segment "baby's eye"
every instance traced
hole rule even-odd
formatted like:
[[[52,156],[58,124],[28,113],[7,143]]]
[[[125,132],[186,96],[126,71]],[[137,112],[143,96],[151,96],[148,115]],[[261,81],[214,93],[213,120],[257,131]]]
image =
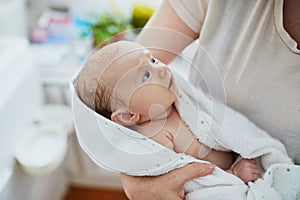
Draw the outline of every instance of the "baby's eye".
[[[151,57],[151,63],[156,64],[158,63],[158,60],[153,57]]]
[[[148,71],[144,71],[143,76],[143,82],[149,79],[150,77],[150,73]]]

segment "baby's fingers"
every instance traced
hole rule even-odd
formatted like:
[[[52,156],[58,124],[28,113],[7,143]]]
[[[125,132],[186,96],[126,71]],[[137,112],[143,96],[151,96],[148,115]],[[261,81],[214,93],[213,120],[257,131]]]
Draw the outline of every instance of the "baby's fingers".
[[[253,182],[257,180],[259,177],[260,179],[260,174],[259,173],[251,172],[253,173],[249,174],[243,178],[242,178],[245,183]]]
[[[250,181],[254,182],[255,181],[262,176],[260,176],[260,173],[254,173],[254,171],[251,177]]]
[[[257,167],[256,169],[254,169],[252,173],[255,174],[259,175],[260,177],[260,171]]]
[[[251,175],[249,181],[249,182],[252,181],[253,182],[260,178],[260,172],[257,168],[257,170],[254,170]]]
[[[255,159],[251,159],[247,160],[254,164],[256,165],[257,163]]]

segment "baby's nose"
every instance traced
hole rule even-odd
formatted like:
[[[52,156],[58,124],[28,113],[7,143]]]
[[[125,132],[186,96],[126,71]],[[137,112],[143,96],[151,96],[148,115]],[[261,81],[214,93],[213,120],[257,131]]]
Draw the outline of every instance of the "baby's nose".
[[[158,67],[159,76],[160,78],[164,78],[166,75],[168,70],[168,66],[167,65],[163,65],[163,66]]]

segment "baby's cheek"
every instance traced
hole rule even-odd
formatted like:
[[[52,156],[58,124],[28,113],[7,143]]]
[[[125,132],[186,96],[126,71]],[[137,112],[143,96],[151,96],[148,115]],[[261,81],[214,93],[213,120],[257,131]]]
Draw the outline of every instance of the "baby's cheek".
[[[147,113],[152,104],[152,102],[150,98],[140,90],[136,90],[129,98],[129,104],[130,109],[137,113]]]

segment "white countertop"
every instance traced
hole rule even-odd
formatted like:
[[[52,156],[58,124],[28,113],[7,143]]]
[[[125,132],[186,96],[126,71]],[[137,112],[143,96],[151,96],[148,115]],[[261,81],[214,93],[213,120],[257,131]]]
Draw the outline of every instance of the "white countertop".
[[[35,64],[38,68],[41,80],[43,84],[67,86],[69,81],[73,75],[79,68],[82,60],[76,56],[73,52],[71,48],[68,44],[38,44],[36,45],[31,45],[31,52],[35,61]]]

